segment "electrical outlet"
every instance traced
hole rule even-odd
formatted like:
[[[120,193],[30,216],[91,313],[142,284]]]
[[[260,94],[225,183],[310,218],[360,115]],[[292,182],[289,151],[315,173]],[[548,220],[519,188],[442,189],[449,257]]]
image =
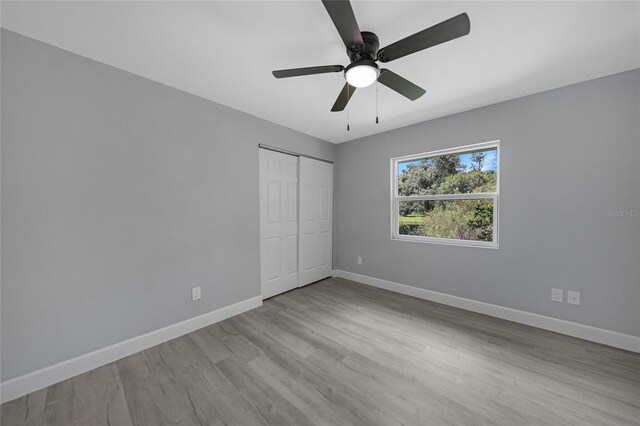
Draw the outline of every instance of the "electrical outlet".
[[[357,259],[357,263],[358,265],[362,265],[363,263],[362,257],[358,256]]]
[[[563,293],[564,295],[563,289],[560,289],[552,288],[552,292],[551,299],[553,301],[562,303],[563,301]]]
[[[192,288],[192,301],[195,301],[201,299],[201,287],[196,287]]]
[[[567,294],[567,303],[575,305],[580,305],[580,292],[574,291],[568,291]]]

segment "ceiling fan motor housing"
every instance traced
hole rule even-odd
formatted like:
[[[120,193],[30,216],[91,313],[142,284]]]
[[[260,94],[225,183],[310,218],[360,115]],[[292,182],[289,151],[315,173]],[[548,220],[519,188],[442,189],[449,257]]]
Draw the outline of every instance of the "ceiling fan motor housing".
[[[347,53],[352,63],[353,62],[358,62],[362,60],[374,61],[376,57],[379,47],[379,39],[375,33],[365,31],[360,33],[364,42],[364,47],[357,49],[347,49]]]

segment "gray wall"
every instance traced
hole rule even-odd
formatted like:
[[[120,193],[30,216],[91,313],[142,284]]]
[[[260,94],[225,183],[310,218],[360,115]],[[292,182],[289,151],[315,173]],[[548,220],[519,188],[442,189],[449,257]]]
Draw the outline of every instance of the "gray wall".
[[[335,254],[336,268],[409,285],[634,335],[640,336],[640,217],[607,217],[604,210],[640,209],[640,71],[636,70],[479,109],[338,145],[336,169],[336,213]],[[501,140],[500,246],[499,250],[395,241],[390,240],[390,158],[497,139]],[[551,287],[582,291],[581,307],[550,302]],[[363,265],[356,265],[357,256],[363,256]]]
[[[12,33],[2,29],[1,64],[2,175],[1,348],[2,381],[260,294],[259,273],[257,143],[265,143],[329,159],[336,159],[335,267],[415,286],[640,336],[640,217],[605,217],[604,210],[640,209],[640,71],[629,72],[496,105],[335,146],[211,102]],[[497,139],[502,141],[500,224],[500,250],[391,241],[389,237],[389,158],[398,156]],[[550,302],[551,286],[582,291],[581,307]],[[190,302],[190,287],[202,286],[203,300]],[[364,256],[364,265],[356,265],[356,256]]]
[[[1,43],[2,195],[2,286],[1,291],[2,381],[48,365],[259,295],[258,143],[265,143],[333,160],[336,146],[4,30]],[[202,301],[190,302],[190,287],[202,286]]]

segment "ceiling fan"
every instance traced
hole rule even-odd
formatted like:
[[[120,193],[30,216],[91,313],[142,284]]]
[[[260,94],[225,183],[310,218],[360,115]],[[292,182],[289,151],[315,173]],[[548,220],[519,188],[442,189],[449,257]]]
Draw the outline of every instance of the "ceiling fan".
[[[351,63],[347,66],[332,65],[280,70],[273,71],[274,78],[282,78],[344,71],[346,82],[332,108],[332,112],[344,110],[351,97],[357,88],[367,87],[377,81],[400,94],[413,101],[421,97],[425,90],[388,69],[380,68],[375,62],[386,63],[408,55],[469,34],[470,30],[470,22],[467,14],[463,13],[414,34],[380,49],[377,35],[371,32],[361,32],[358,25],[349,0],[321,0],[345,45]]]

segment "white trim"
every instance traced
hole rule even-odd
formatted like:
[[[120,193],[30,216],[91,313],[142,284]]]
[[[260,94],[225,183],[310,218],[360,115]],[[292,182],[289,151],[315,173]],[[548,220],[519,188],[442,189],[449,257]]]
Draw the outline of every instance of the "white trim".
[[[445,155],[455,153],[463,153],[480,150],[488,148],[499,147],[500,139],[491,141],[455,147],[443,149],[410,155],[396,157],[392,160],[400,160],[400,162],[410,161],[424,158]]]
[[[347,279],[383,289],[479,313],[523,324],[614,347],[640,353],[640,337],[617,332],[542,315],[501,306],[424,289],[341,270],[335,270],[335,277]]]
[[[499,249],[498,242],[493,242],[447,238],[429,237],[410,235],[394,234],[391,240],[398,241],[405,241],[419,243],[439,244],[446,245],[469,247],[477,247],[493,249]]]
[[[256,296],[193,318],[188,319],[109,346],[26,374],[0,383],[0,401],[3,403],[99,367],[202,328],[263,305],[261,296]]]
[[[390,187],[391,213],[391,240],[401,241],[473,247],[499,249],[499,203],[500,181],[500,140],[491,141],[411,155],[391,158],[391,183]],[[445,194],[412,196],[397,196],[398,180],[398,163],[456,153],[466,153],[481,150],[496,147],[496,193]],[[493,199],[493,238],[491,242],[459,239],[403,235],[399,233],[399,206],[401,201],[456,200],[464,200],[468,199]]]

